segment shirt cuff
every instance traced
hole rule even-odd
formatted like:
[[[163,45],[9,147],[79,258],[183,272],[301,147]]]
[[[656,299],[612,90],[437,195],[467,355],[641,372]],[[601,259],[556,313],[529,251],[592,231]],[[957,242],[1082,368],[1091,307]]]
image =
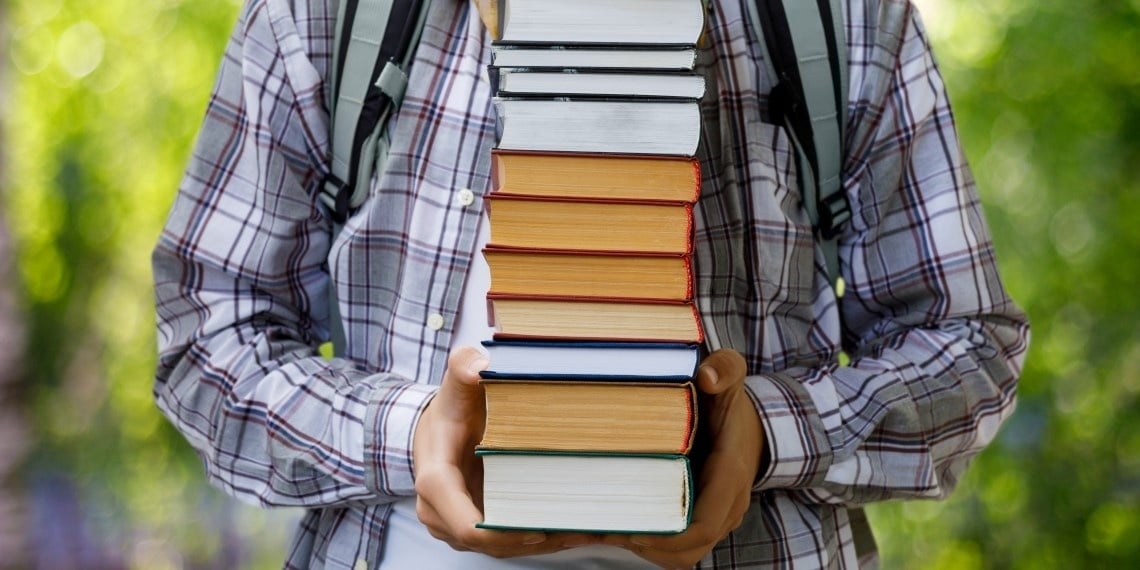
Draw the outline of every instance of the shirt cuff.
[[[375,396],[365,412],[365,485],[371,492],[388,496],[410,496],[415,495],[412,444],[415,430],[422,413],[437,391],[437,386],[403,382],[379,385]]]
[[[833,459],[831,447],[815,404],[798,379],[785,373],[746,377],[746,386],[760,417],[765,432],[768,460],[767,469],[757,480],[754,490],[815,487],[823,482]]]

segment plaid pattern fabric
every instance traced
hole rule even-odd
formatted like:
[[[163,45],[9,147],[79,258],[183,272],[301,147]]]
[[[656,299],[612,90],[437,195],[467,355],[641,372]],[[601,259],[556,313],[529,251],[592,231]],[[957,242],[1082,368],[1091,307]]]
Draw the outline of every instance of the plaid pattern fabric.
[[[489,151],[495,140],[495,121],[483,69],[490,57],[484,33],[466,0],[435,1],[417,53],[407,96],[391,124],[391,158],[372,181],[371,197],[330,246],[330,222],[316,200],[328,150],[324,76],[330,60],[336,5],[326,1],[248,0],[229,43],[193,156],[154,255],[160,358],[155,389],[158,405],[198,451],[212,483],[250,503],[308,508],[285,565],[290,568],[343,568],[379,562],[389,502],[414,493],[410,449],[414,425],[442,375],[489,177]],[[845,9],[851,80],[845,185],[855,215],[839,240],[847,297],[837,306],[799,199],[790,147],[784,131],[762,121],[771,82],[738,0],[711,1],[708,47],[701,50],[699,69],[709,81],[701,157],[705,180],[695,213],[697,294],[711,348],[734,347],[750,362],[748,385],[767,432],[770,466],[758,482],[746,521],[699,564],[702,568],[848,568],[875,564],[875,547],[860,505],[887,498],[943,498],[1013,409],[1016,383],[1028,341],[1028,322],[1002,288],[973,180],[962,156],[946,94],[915,9],[906,0],[848,0]],[[327,287],[336,285],[349,341],[346,358],[324,361],[314,348],[327,337]],[[848,368],[831,364],[845,341],[854,359]],[[474,205],[456,198],[463,188],[476,193]],[[847,330],[841,340],[839,309]]]

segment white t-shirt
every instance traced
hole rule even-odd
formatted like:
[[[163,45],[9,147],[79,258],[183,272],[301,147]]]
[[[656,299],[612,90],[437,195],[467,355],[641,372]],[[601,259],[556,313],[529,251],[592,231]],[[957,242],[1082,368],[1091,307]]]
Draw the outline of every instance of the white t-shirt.
[[[384,546],[380,566],[383,570],[405,570],[411,568],[418,570],[493,569],[521,570],[526,569],[548,569],[585,570],[657,568],[645,560],[626,550],[617,547],[592,545],[570,549],[554,554],[506,559],[499,559],[476,553],[455,551],[449,545],[432,537],[415,513],[415,498],[406,498],[395,503],[385,531]],[[489,239],[489,225],[485,212],[480,221],[475,258],[467,278],[460,304],[460,313],[451,347],[467,345],[481,347],[480,343],[491,338],[492,329],[487,322],[486,296],[490,282],[489,267],[480,252]]]

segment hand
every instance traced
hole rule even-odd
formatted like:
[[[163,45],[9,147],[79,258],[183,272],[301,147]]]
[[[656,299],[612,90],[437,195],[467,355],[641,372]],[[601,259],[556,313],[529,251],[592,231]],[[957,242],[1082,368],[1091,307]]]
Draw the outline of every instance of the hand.
[[[750,503],[751,490],[760,467],[765,438],[759,416],[745,389],[746,364],[740,353],[722,348],[703,361],[698,371],[696,382],[700,395],[703,437],[709,444],[708,453],[699,475],[692,522],[685,532],[670,536],[636,535],[610,535],[605,542],[629,549],[647,560],[665,568],[690,568],[703,558],[720,541],[741,524]]]
[[[548,553],[579,545],[600,541],[600,537],[573,533],[546,534],[541,532],[488,530],[475,528],[475,524],[482,521],[482,462],[473,452],[482,435],[486,416],[484,391],[478,383],[478,373],[489,365],[485,357],[474,347],[462,347],[451,352],[440,389],[422,414],[413,437],[413,453],[417,499],[417,515],[434,537],[461,551],[475,551],[497,557],[508,557]]]

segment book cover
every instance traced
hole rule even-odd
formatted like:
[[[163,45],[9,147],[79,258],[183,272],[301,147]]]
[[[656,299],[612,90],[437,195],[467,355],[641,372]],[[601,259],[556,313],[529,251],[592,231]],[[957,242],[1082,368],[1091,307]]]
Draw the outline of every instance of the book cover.
[[[481,383],[485,393],[487,412],[485,432],[479,446],[484,449],[585,452],[686,454],[692,446],[696,423],[696,395],[692,383],[620,382],[548,382],[533,379],[515,380],[483,379]]]
[[[577,342],[555,341],[490,341],[482,342],[490,360],[490,368],[481,373],[482,378],[495,379],[536,378],[546,380],[574,380],[579,379],[624,381],[686,382],[694,377],[700,358],[700,347],[694,344],[643,342]]]
[[[490,227],[490,244],[497,247],[531,248],[557,250],[615,251],[686,254],[692,249],[692,204],[680,202],[621,200],[591,200],[568,198],[521,196],[491,193],[487,198]]]
[[[615,533],[639,533],[672,534],[683,532],[691,521],[694,489],[690,463],[684,455],[645,455],[480,450],[476,452],[484,462],[484,521],[476,525],[481,528],[508,530],[537,530]]]
[[[623,155],[514,151],[495,149],[492,153],[492,192],[502,195],[519,195],[612,200],[652,200],[694,202],[698,199],[701,182],[700,163],[694,158],[663,155]]]

